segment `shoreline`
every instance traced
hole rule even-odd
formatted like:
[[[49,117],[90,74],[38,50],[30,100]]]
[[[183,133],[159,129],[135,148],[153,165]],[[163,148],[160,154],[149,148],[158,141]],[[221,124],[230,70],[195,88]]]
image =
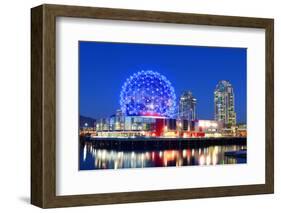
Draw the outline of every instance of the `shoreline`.
[[[87,143],[91,143],[96,149],[119,150],[129,151],[133,150],[137,151],[138,150],[153,150],[174,149],[197,148],[203,148],[218,145],[222,146],[233,145],[247,145],[247,137],[231,137],[209,138],[93,138],[80,136],[80,140],[79,144],[83,146]]]

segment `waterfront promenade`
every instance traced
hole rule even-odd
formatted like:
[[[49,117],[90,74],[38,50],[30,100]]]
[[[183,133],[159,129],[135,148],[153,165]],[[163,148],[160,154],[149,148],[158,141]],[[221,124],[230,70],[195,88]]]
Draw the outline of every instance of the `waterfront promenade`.
[[[86,143],[91,143],[95,149],[119,150],[155,150],[174,149],[197,148],[219,145],[219,146],[234,145],[241,145],[246,146],[247,141],[247,137],[222,137],[214,138],[216,137],[208,138],[204,138],[206,137],[200,138],[98,138],[86,137],[80,136],[80,145],[84,145]]]

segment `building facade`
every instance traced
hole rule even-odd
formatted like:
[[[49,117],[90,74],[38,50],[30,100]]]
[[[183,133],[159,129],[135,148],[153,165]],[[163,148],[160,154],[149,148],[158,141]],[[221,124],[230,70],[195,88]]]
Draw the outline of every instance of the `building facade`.
[[[224,125],[224,127],[229,128],[235,125],[236,125],[235,101],[234,91],[232,86],[229,81],[221,80],[216,86],[214,93],[214,106],[215,110],[214,114],[215,120],[222,122]]]
[[[197,132],[204,132],[207,137],[217,136],[221,136],[221,135],[223,128],[223,123],[221,121],[209,120],[198,120],[195,122],[195,126],[194,130]]]
[[[192,92],[188,91],[185,91],[181,96],[179,102],[179,112],[178,116],[180,119],[187,120],[191,121],[197,119],[196,112],[196,104],[197,100],[193,97]]]

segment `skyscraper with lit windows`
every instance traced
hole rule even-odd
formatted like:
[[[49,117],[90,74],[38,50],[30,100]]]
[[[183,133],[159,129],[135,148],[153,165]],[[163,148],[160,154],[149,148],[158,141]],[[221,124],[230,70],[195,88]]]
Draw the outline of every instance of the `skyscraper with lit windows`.
[[[191,91],[185,91],[181,96],[179,102],[179,118],[191,121],[196,119],[196,103],[197,101],[193,96]]]
[[[227,127],[232,127],[230,126],[236,125],[236,118],[234,97],[234,91],[232,86],[229,81],[222,80],[217,84],[214,92],[214,96],[215,120],[223,122],[224,126]]]

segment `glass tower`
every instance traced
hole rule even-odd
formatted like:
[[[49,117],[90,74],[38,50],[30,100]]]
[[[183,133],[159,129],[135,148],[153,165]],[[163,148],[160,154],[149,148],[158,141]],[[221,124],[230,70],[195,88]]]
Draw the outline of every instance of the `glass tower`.
[[[214,96],[215,114],[215,120],[223,122],[224,126],[229,128],[230,127],[234,125],[236,125],[236,116],[234,104],[234,91],[232,86],[229,81],[221,80],[216,86],[216,88],[214,92]]]
[[[188,91],[184,91],[180,98],[179,105],[179,118],[192,121],[190,120],[195,120],[196,118],[196,104],[197,100],[193,97],[192,92]]]

